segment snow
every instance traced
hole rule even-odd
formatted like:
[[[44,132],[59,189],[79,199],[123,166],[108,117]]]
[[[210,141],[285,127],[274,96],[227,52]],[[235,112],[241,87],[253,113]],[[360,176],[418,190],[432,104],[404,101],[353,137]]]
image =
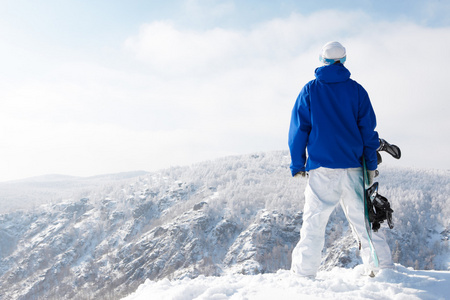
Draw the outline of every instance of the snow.
[[[321,271],[315,279],[299,277],[286,270],[281,270],[276,273],[253,275],[231,274],[218,277],[210,277],[200,276],[194,279],[171,280],[152,281],[148,280],[138,288],[136,292],[128,296],[123,300],[141,300],[148,299],[171,300],[219,300],[228,299],[232,300],[255,299],[261,300],[284,299],[300,299],[304,300],[321,299],[393,299],[397,300],[434,299],[450,299],[450,271],[416,271],[411,268],[406,268],[397,264],[394,269],[388,269],[382,270],[373,278],[361,275],[361,265],[353,269],[335,268],[330,271]]]
[[[437,299],[449,294],[445,287],[450,269],[450,207],[447,202],[450,191],[450,171],[402,169],[385,166],[379,168],[380,194],[388,198],[394,211],[395,227],[391,230],[383,223],[381,229],[386,235],[397,269],[372,279],[359,276],[358,266],[362,263],[358,248],[341,208],[333,211],[326,230],[326,239],[317,281],[307,281],[290,276],[291,253],[300,236],[303,214],[305,180],[291,178],[289,170],[290,159],[287,150],[223,158],[183,167],[176,167],[133,177],[129,174],[70,179],[54,176],[0,185],[0,299],[120,299],[134,292],[140,285],[139,295],[143,289],[149,289],[153,299],[228,299],[263,299],[267,295],[291,299],[293,294],[312,297],[388,299],[414,298]],[[21,210],[15,210],[9,203],[15,199],[21,203]],[[417,270],[434,270],[432,273],[404,268],[411,267]],[[20,202],[24,194],[29,202]]]

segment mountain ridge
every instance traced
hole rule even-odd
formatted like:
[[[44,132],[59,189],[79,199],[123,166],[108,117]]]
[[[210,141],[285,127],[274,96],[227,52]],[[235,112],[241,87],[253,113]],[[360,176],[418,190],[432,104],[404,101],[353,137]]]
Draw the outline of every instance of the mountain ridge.
[[[130,293],[146,280],[194,278],[202,275],[253,274],[273,273],[290,267],[290,255],[299,238],[306,181],[291,177],[289,171],[289,157],[286,150],[228,157],[183,167],[175,167],[108,184],[86,193],[82,198],[41,206],[28,211],[17,211],[0,215],[0,293],[7,299],[27,299],[31,297],[91,299],[117,299]],[[446,173],[429,171],[424,179],[421,172],[380,166],[380,193],[390,199],[394,212],[395,227],[392,231],[382,226],[392,250],[395,262],[418,269],[449,270],[448,251],[449,209],[446,205],[450,179]],[[361,263],[357,248],[340,207],[333,212],[327,227],[326,243],[321,271],[331,270],[336,267],[352,268]]]

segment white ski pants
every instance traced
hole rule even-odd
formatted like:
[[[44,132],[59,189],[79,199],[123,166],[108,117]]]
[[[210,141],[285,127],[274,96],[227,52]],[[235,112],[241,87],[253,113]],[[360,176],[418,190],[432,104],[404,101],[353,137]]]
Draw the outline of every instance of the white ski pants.
[[[365,224],[363,196],[364,191],[363,187],[362,168],[338,169],[318,168],[309,172],[309,177],[305,192],[305,202],[302,227],[300,233],[300,241],[293,250],[291,271],[303,276],[315,276],[321,262],[321,256],[325,238],[325,231],[330,215],[339,202],[354,234],[361,246],[361,255],[366,271],[370,272],[382,268],[389,268],[393,267],[390,249],[382,232],[370,232],[375,252],[378,258],[378,265],[373,257]]]

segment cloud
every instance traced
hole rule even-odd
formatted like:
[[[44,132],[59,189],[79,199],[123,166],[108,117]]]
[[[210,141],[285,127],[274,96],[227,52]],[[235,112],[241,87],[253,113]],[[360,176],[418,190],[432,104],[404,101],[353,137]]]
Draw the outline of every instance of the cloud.
[[[196,72],[205,68],[209,63],[213,63],[230,55],[230,52],[234,51],[236,44],[241,43],[241,36],[237,33],[218,28],[203,32],[199,32],[190,30],[182,31],[177,30],[172,22],[164,21],[159,21],[150,24],[146,24],[142,26],[138,36],[129,38],[125,44],[130,51],[134,52],[137,58],[148,63],[156,71],[166,73],[185,75],[189,72]]]
[[[158,21],[142,25],[138,34],[127,39],[125,43],[126,49],[134,54],[136,58],[149,64],[153,70],[173,75],[196,75],[200,72],[208,74],[219,72],[232,68],[237,69],[262,63],[282,62],[293,59],[305,53],[308,49],[313,49],[318,53],[318,48],[324,41],[336,36],[348,35],[355,31],[355,25],[359,25],[364,22],[366,15],[359,13],[338,13],[330,11],[326,11],[309,16],[303,16],[299,14],[293,14],[285,19],[276,19],[260,24],[249,30],[238,30],[218,28],[203,30],[197,30],[178,28],[173,21]]]
[[[426,141],[434,149],[450,149],[449,144],[439,137],[439,131],[449,127],[447,103],[449,92],[447,88],[445,71],[450,65],[441,55],[450,51],[450,27],[432,28],[406,21],[377,21],[361,11],[346,12],[322,11],[311,15],[292,14],[287,18],[280,18],[259,24],[247,30],[216,29],[195,31],[179,28],[173,23],[157,22],[144,25],[137,35],[127,40],[127,49],[157,71],[173,78],[181,76],[184,82],[192,82],[188,78],[198,78],[195,86],[198,106],[212,104],[212,108],[219,108],[221,104],[228,112],[224,115],[213,115],[223,124],[227,124],[226,120],[233,120],[244,130],[253,128],[247,137],[266,131],[269,140],[278,141],[271,145],[285,146],[274,136],[283,135],[290,108],[301,86],[313,77],[313,70],[319,64],[316,60],[321,45],[330,40],[339,40],[349,49],[347,66],[353,74],[353,78],[362,83],[369,92],[377,112],[379,123],[378,130],[382,136],[393,139],[405,148],[404,165],[424,167],[431,166],[442,167],[441,158],[430,159],[427,163],[420,162],[424,149],[416,145],[418,140]],[[446,160],[445,165],[450,167],[450,162]]]
[[[446,128],[450,128],[450,120],[444,115],[448,114],[448,100],[450,93],[446,85],[446,70],[450,67],[450,63],[442,59],[442,54],[450,50],[450,28],[430,28],[408,23],[388,23],[386,24],[375,24],[376,28],[369,37],[365,38],[358,36],[352,37],[349,41],[353,49],[355,63],[351,62],[352,70],[358,75],[365,87],[369,90],[373,104],[377,112],[380,132],[397,140],[405,145],[405,160],[408,165],[426,167],[441,167],[448,168],[450,163],[440,155],[436,155],[443,149],[450,151],[450,144],[440,136]],[[428,145],[422,148],[419,144]]]
[[[0,179],[18,178],[63,172],[67,174],[86,176],[132,170],[155,170],[166,167],[184,164],[188,161],[194,162],[212,158],[207,149],[202,149],[203,136],[197,133],[181,129],[166,131],[130,130],[113,124],[63,123],[56,126],[45,122],[27,121],[18,122],[13,119],[1,119],[0,125],[11,130],[1,132],[1,141],[3,168],[7,172],[2,172]],[[214,156],[222,150],[216,148]],[[189,144],[189,152],[183,147]],[[191,150],[195,149],[199,150],[197,154]]]
[[[125,52],[118,57],[106,57],[102,62],[70,61],[49,64],[39,77],[2,83],[0,121],[1,128],[11,128],[0,134],[0,145],[10,167],[0,178],[11,178],[48,173],[63,173],[73,175],[88,175],[137,169],[153,170],[167,166],[210,159],[224,155],[283,149],[287,148],[287,132],[291,109],[301,87],[312,78],[315,67],[319,66],[318,53],[324,42],[338,39],[348,48],[347,66],[355,79],[367,89],[377,113],[380,135],[402,147],[404,157],[395,165],[442,168],[449,168],[450,162],[446,155],[450,150],[450,145],[442,135],[449,128],[446,71],[450,66],[443,54],[450,52],[450,28],[431,28],[408,22],[390,22],[373,20],[363,12],[322,11],[311,15],[292,14],[288,17],[273,19],[245,29],[212,28],[208,29],[195,29],[183,27],[174,20],[157,21],[142,25],[137,33],[124,41]]]

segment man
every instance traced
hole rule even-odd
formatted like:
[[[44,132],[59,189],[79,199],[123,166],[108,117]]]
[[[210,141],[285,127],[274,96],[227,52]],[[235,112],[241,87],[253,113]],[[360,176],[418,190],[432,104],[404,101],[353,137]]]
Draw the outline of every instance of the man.
[[[305,203],[303,215],[303,223],[300,234],[301,238],[292,255],[292,271],[301,276],[314,277],[321,263],[321,254],[324,244],[325,229],[330,215],[339,202],[361,249],[361,255],[367,274],[373,275],[381,268],[393,268],[390,250],[381,232],[371,232],[374,251],[379,259],[374,258],[365,225],[364,215],[362,162],[363,158],[369,171],[369,180],[372,181],[377,167],[377,157],[376,150],[380,146],[378,134],[375,130],[376,118],[368,94],[362,86],[350,78],[350,72],[343,65],[346,59],[346,49],[338,42],[329,42],[323,46],[319,59],[324,65],[315,70],[315,79],[306,84],[300,92],[292,112],[289,134],[289,144],[291,156],[291,172],[294,177],[304,177],[309,174],[308,182],[305,192]]]

